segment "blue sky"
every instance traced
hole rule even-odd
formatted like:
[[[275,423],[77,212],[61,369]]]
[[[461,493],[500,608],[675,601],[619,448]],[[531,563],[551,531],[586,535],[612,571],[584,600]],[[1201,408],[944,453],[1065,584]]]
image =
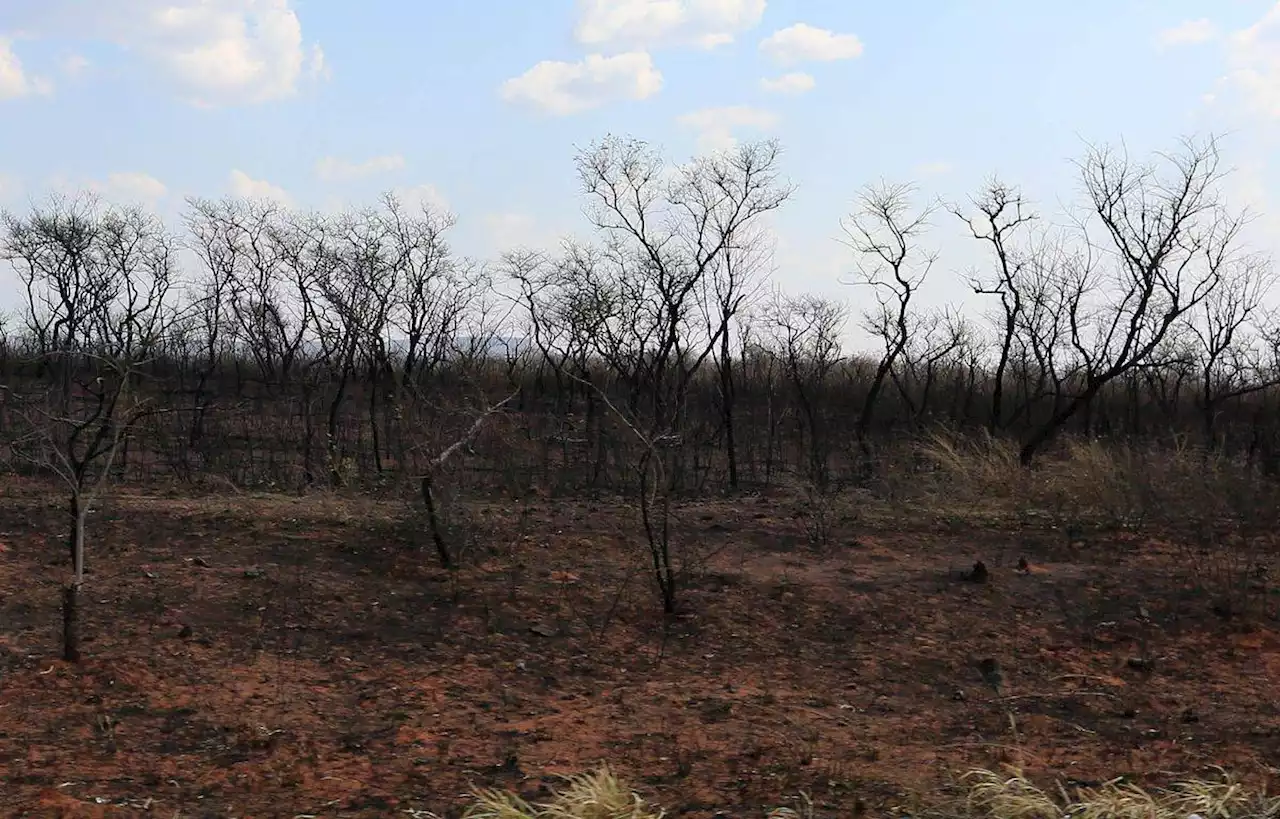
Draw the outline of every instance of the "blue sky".
[[[1135,152],[1170,148],[1182,134],[1223,132],[1234,198],[1261,211],[1255,241],[1274,251],[1280,196],[1280,5],[1274,0],[1080,0],[1058,3],[1005,0],[904,0],[878,3],[820,0],[172,0],[1,0],[0,5],[0,206],[20,209],[51,191],[91,188],[109,199],[145,201],[172,219],[187,195],[271,195],[308,208],[370,201],[383,189],[443,204],[458,215],[455,244],[469,254],[488,258],[515,244],[553,245],[560,234],[585,231],[572,165],[574,148],[612,131],[651,140],[676,161],[736,139],[776,136],[785,148],[784,170],[799,190],[777,219],[777,279],[785,288],[853,298],[837,281],[852,259],[836,237],[861,185],[881,179],[918,182],[922,197],[963,198],[993,172],[1021,186],[1048,214],[1077,192],[1070,161],[1090,141],[1124,140]],[[936,303],[970,301],[957,272],[981,259],[979,248],[944,211],[930,240],[943,254],[926,297]]]

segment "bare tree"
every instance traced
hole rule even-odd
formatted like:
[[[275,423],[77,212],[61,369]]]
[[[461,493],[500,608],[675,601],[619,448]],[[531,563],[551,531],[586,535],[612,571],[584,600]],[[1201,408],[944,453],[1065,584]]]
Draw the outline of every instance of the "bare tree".
[[[1266,389],[1280,382],[1274,345],[1268,343],[1265,304],[1266,298],[1274,283],[1274,272],[1269,259],[1252,253],[1236,259],[1222,271],[1222,279],[1206,298],[1184,316],[1187,333],[1194,342],[1191,352],[1199,364],[1200,393],[1199,402],[1206,445],[1213,447],[1216,442],[1216,422],[1221,407],[1226,401]]]
[[[551,362],[567,376],[591,388],[641,445],[636,464],[642,523],[664,612],[676,610],[677,580],[671,540],[670,511],[672,468],[682,447],[688,390],[697,372],[718,347],[743,299],[734,268],[761,217],[783,205],[792,190],[778,179],[776,167],[779,151],[775,142],[741,146],[728,154],[697,159],[681,167],[669,168],[652,148],[639,140],[610,137],[579,152],[576,163],[590,218],[602,241],[598,248],[568,246],[554,277],[521,285],[536,330],[546,345],[548,304],[569,289],[592,295],[573,303],[589,311],[574,319],[590,327],[592,350],[628,389],[628,400],[620,406],[595,381],[563,367],[563,359]],[[721,287],[716,319],[698,326],[699,300],[717,273],[736,276],[731,286]]]
[[[1004,420],[1004,393],[1008,368],[1013,355],[1020,321],[1025,307],[1023,272],[1028,260],[1016,245],[1018,231],[1038,218],[1028,207],[1020,191],[993,177],[970,202],[977,215],[970,216],[957,206],[952,211],[965,222],[974,238],[989,244],[995,258],[994,270],[987,276],[975,274],[970,277],[970,286],[976,294],[997,296],[1001,311],[997,321],[997,358],[992,380],[990,413],[988,429],[993,434],[1002,428]]]
[[[270,386],[281,386],[295,374],[307,341],[314,329],[313,282],[296,277],[286,264],[284,240],[291,230],[293,215],[275,203],[263,200],[227,200],[205,212],[222,232],[227,256],[221,263],[235,271],[235,281],[228,286],[233,295],[230,305],[241,347],[256,363],[259,374]]]
[[[1090,206],[1090,221],[1099,225],[1106,244],[1096,248],[1090,240],[1087,221],[1080,224],[1084,238],[1105,268],[1090,263],[1064,290],[1071,346],[1080,363],[1082,383],[1071,395],[1064,396],[1050,417],[1026,438],[1019,457],[1027,465],[1067,422],[1090,404],[1104,386],[1137,368],[1153,364],[1152,357],[1177,322],[1212,294],[1237,256],[1243,216],[1229,212],[1220,199],[1217,187],[1223,177],[1216,140],[1184,141],[1180,153],[1160,155],[1161,162],[1136,163],[1123,152],[1104,147],[1091,148],[1078,164]]]
[[[908,412],[913,424],[919,424],[928,415],[939,373],[949,364],[958,364],[954,359],[957,352],[965,349],[970,343],[971,333],[969,325],[963,316],[952,308],[927,311],[910,317],[907,343],[894,366],[890,370],[890,375]]]
[[[391,323],[399,338],[402,355],[401,378],[406,382],[433,373],[435,368],[445,360],[456,335],[463,315],[478,292],[476,277],[467,276],[447,241],[447,233],[456,222],[451,214],[439,212],[424,204],[418,213],[412,213],[391,193],[383,196],[381,215],[393,246],[400,293]]]
[[[883,348],[855,426],[855,434],[864,459],[863,470],[869,468],[871,453],[869,435],[877,402],[892,369],[909,342],[912,302],[936,260],[937,254],[923,249],[918,245],[936,205],[915,209],[912,204],[913,186],[905,184],[882,184],[865,187],[859,198],[857,210],[842,223],[850,246],[858,255],[856,283],[870,287],[878,306],[863,314],[863,326],[882,342]]]
[[[173,240],[157,218],[139,209],[102,209],[94,200],[56,201],[23,217],[3,213],[2,256],[16,267],[29,295],[23,311],[28,326],[36,330],[40,359],[52,363],[50,380],[35,395],[29,390],[19,397],[29,428],[15,447],[24,458],[56,475],[68,490],[69,544],[71,576],[63,591],[63,655],[70,662],[80,659],[79,593],[85,581],[88,515],[107,484],[114,465],[135,425],[153,410],[143,378],[148,361],[163,342],[164,333],[176,318],[168,299],[175,277]]]
[[[356,377],[361,353],[374,348],[385,331],[391,307],[392,280],[394,269],[382,228],[371,212],[350,211],[334,218],[324,219],[316,218],[295,226],[288,259],[313,282],[320,297],[316,301],[317,339],[327,366],[331,390],[326,418],[326,456],[330,485],[343,486],[347,480],[346,459],[339,430],[349,386]]]
[[[758,231],[738,245],[727,248],[722,262],[713,272],[704,302],[708,336],[719,338],[719,347],[713,354],[717,377],[729,489],[737,489],[739,485],[739,466],[736,417],[737,395],[733,349],[733,331],[744,310],[759,293],[763,282],[761,277],[770,248],[763,233]]]
[[[187,440],[188,450],[195,450],[203,444],[206,416],[217,397],[207,386],[225,356],[233,352],[236,329],[233,311],[243,265],[244,206],[235,200],[216,201],[192,198],[183,219],[187,229],[185,243],[200,261],[200,272],[196,279],[191,329],[199,344],[196,354],[196,382],[192,390],[192,418]]]
[[[439,514],[439,507],[435,491],[435,482],[439,473],[457,452],[468,450],[475,439],[494,415],[499,412],[515,398],[518,393],[512,393],[502,400],[480,411],[473,422],[461,436],[429,460],[426,471],[420,478],[420,489],[428,520],[428,528],[442,568],[449,570],[457,568],[456,559],[445,537]]]
[[[388,321],[388,334],[394,336],[394,349],[388,352],[400,363],[390,368],[391,388],[387,399],[389,406],[388,439],[401,471],[408,469],[408,446],[403,429],[410,395],[422,398],[421,384],[434,377],[451,356],[469,314],[491,283],[483,271],[456,256],[448,241],[448,232],[456,222],[453,216],[424,204],[416,211],[411,211],[390,192],[383,195],[379,215],[390,245],[395,289]]]
[[[741,219],[745,207],[763,212],[777,208],[793,193],[794,187],[780,180],[777,168],[781,147],[774,141],[747,144],[731,151],[698,158],[683,171],[684,190],[677,200],[696,231],[718,234],[724,239],[721,251],[715,255],[703,285],[702,301],[708,337],[720,339],[712,357],[716,368],[729,486],[732,490],[739,486],[738,450],[735,421],[736,387],[734,380],[733,330],[746,305],[759,294],[774,250],[765,229],[755,218]]]
[[[784,368],[795,394],[808,438],[807,479],[819,494],[828,490],[830,446],[824,409],[828,401],[827,391],[831,374],[843,359],[840,337],[848,317],[848,307],[842,303],[810,295],[792,297],[776,292],[764,311],[765,332],[782,359]]]
[[[1018,384],[1017,403],[1007,415],[1007,423],[1012,424],[1031,415],[1032,411],[1047,398],[1053,402],[1052,412],[1058,411],[1067,394],[1067,386],[1077,378],[1083,365],[1070,343],[1072,315],[1080,310],[1093,285],[1091,255],[1074,243],[1063,230],[1051,229],[1034,236],[1026,252],[1026,262],[1021,271],[1023,302],[1016,324],[1014,361]]]
[[[596,278],[577,274],[577,265],[588,260],[571,245],[563,259],[552,259],[543,253],[525,250],[507,253],[503,263],[507,277],[516,284],[519,302],[526,313],[531,344],[540,357],[539,365],[547,367],[555,381],[554,432],[544,438],[544,465],[549,461],[551,446],[558,443],[564,463],[570,463],[570,444],[590,444],[594,433],[598,445],[592,468],[592,482],[598,480],[602,469],[603,437],[600,433],[600,391],[608,392],[609,384],[600,383],[596,337],[596,330],[610,311],[606,294],[593,288]],[[588,385],[582,390],[586,405],[583,425],[578,429],[572,410],[575,389]]]

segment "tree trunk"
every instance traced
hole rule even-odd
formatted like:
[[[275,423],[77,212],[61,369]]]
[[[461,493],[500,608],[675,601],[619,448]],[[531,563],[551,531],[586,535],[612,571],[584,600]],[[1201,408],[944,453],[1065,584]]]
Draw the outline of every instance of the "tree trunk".
[[[641,517],[649,547],[655,581],[661,596],[664,614],[675,614],[677,599],[676,580],[670,552],[670,525],[669,481],[665,480],[661,470],[652,466],[652,461],[663,456],[650,450],[642,456],[639,479]],[[650,497],[650,485],[655,489],[655,497]],[[662,496],[656,496],[656,492],[662,492]],[[654,521],[655,514],[661,517]],[[655,510],[653,501],[658,504]]]
[[[70,529],[67,543],[68,553],[73,574],[77,572],[81,562],[83,554],[82,527],[81,501],[78,494],[73,493],[69,499],[68,505]]]
[[[375,472],[380,476],[384,471],[382,448],[382,437],[379,424],[378,411],[380,404],[379,399],[379,381],[382,372],[377,368],[370,366],[368,416],[371,435],[371,446],[374,459]]]
[[[1004,411],[1004,386],[1010,356],[1010,352],[1015,329],[1007,324],[996,369],[993,376],[990,415],[988,423],[988,432],[994,437],[1002,427]]]
[[[729,344],[729,334],[726,329],[721,338],[720,374],[723,420],[724,424],[729,488],[735,491],[739,486],[739,477],[734,419],[735,399],[735,390]]]
[[[81,658],[80,647],[80,626],[79,591],[84,582],[86,517],[89,509],[89,503],[80,497],[78,493],[71,496],[69,504],[72,518],[72,530],[70,538],[70,552],[72,560],[72,578],[63,591],[62,607],[63,645],[63,658],[69,662],[78,662]]]
[[[867,393],[855,429],[855,434],[862,456],[861,473],[863,478],[869,477],[873,471],[872,452],[869,439],[874,412],[881,392],[892,367],[905,344],[905,340],[881,360]]]
[[[1081,394],[1056,411],[1046,423],[1039,427],[1024,444],[1020,452],[1019,459],[1022,466],[1030,466],[1041,449],[1054,438],[1058,431],[1082,409],[1088,408],[1103,384],[1099,383],[1089,387]]]
[[[341,442],[339,436],[339,421],[349,379],[349,372],[344,367],[344,372],[339,380],[336,392],[331,401],[327,415],[326,438],[326,457],[328,462],[330,485],[334,488],[340,488],[344,483],[344,478],[341,461]]]
[[[421,480],[421,492],[428,516],[428,522],[433,543],[436,548],[442,567],[447,570],[454,568],[452,557],[444,538],[432,487],[432,479],[430,475],[426,475]]]
[[[78,594],[79,590],[79,584],[73,581],[64,587],[62,598],[62,628],[63,660],[72,663],[77,663],[82,659],[79,647],[79,629],[80,623]]]

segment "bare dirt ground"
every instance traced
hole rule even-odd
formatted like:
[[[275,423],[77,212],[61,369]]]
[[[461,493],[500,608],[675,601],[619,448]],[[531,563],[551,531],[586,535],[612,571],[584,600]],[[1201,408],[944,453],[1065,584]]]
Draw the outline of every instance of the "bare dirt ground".
[[[50,489],[7,480],[0,513],[0,804],[14,816],[393,816],[420,809],[456,816],[474,787],[502,786],[536,798],[560,775],[608,763],[676,816],[757,815],[804,789],[822,813],[881,815],[956,789],[956,776],[974,767],[1018,763],[1033,777],[1089,782],[1124,774],[1159,782],[1224,766],[1246,779],[1266,779],[1280,755],[1280,635],[1269,622],[1227,617],[1206,598],[1183,588],[1171,546],[1107,537],[1074,546],[1053,532],[1030,534],[948,524],[905,510],[846,521],[820,554],[805,539],[795,500],[750,496],[681,508],[680,539],[708,558],[693,568],[679,615],[664,622],[655,601],[633,512],[612,502],[542,500],[523,515],[503,501],[474,504],[475,542],[456,575],[439,570],[398,502],[338,497],[121,495],[92,516],[83,664],[72,667],[57,660],[58,585],[66,579],[61,499]],[[1000,696],[984,683],[977,663],[996,658],[1005,676]],[[976,558],[992,569],[987,584],[959,579]]]

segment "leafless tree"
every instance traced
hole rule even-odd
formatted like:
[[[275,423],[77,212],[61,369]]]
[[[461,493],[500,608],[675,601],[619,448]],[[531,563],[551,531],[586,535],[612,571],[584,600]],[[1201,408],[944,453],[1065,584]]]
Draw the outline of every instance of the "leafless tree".
[[[1025,283],[1023,273],[1027,260],[1025,252],[1017,246],[1019,230],[1039,218],[1029,208],[1020,191],[993,177],[970,202],[975,214],[971,215],[957,206],[951,210],[966,223],[974,238],[989,244],[994,256],[994,268],[988,275],[972,274],[969,285],[976,294],[997,296],[1000,306],[1000,313],[996,321],[997,339],[996,365],[992,378],[990,414],[988,428],[992,435],[1001,429],[1004,421],[1004,397],[1008,368],[1014,354],[1019,325],[1025,306]]]
[[[908,341],[899,356],[899,360],[890,370],[890,375],[914,424],[919,424],[929,412],[939,374],[948,364],[957,365],[957,353],[965,349],[971,342],[971,329],[963,316],[952,308],[927,311],[911,316],[908,325]]]
[[[763,283],[762,276],[772,247],[762,230],[742,240],[741,245],[727,248],[722,263],[713,271],[704,301],[708,336],[719,337],[719,346],[713,355],[717,378],[729,488],[739,488],[739,466],[736,418],[737,388],[735,379],[734,330],[740,323],[744,310],[760,293]]]
[[[0,253],[17,268],[29,294],[22,315],[39,340],[39,358],[52,363],[52,378],[39,390],[24,390],[18,399],[29,428],[14,448],[26,459],[58,477],[68,491],[70,579],[63,591],[63,653],[68,662],[80,659],[79,593],[85,581],[88,515],[101,494],[136,423],[153,411],[144,377],[147,363],[164,341],[163,336],[177,316],[168,302],[175,278],[174,240],[156,217],[137,208],[102,208],[95,200],[55,200],[24,217],[4,213]]]
[[[866,187],[859,198],[857,210],[842,223],[848,239],[847,244],[858,254],[855,283],[870,287],[877,306],[863,313],[863,327],[882,342],[883,348],[855,426],[855,434],[864,458],[864,470],[868,468],[871,455],[869,435],[877,402],[892,369],[909,342],[912,302],[936,260],[936,254],[920,247],[920,239],[929,226],[928,220],[936,208],[933,204],[917,209],[912,204],[913,186],[905,184],[881,184]]]
[[[293,215],[276,203],[264,200],[226,200],[204,210],[204,215],[223,236],[219,239],[225,249],[224,267],[234,270],[234,281],[227,286],[233,295],[230,306],[241,351],[249,354],[256,363],[259,376],[272,386],[282,384],[294,375],[308,339],[314,332],[314,285],[305,278],[297,279],[286,263],[284,241],[292,229]]]
[[[1081,232],[1098,262],[1067,282],[1065,303],[1070,327],[1070,346],[1081,364],[1081,387],[1062,399],[1051,416],[1026,438],[1019,457],[1027,465],[1068,421],[1089,405],[1105,385],[1139,367],[1151,365],[1153,356],[1176,323],[1213,293],[1238,255],[1243,215],[1231,213],[1220,199],[1218,185],[1223,177],[1216,140],[1201,141],[1185,140],[1179,153],[1161,155],[1158,162],[1135,162],[1124,152],[1105,147],[1092,147],[1078,165],[1088,199],[1090,218],[1081,221]],[[1088,228],[1098,225],[1105,242],[1095,246]]]
[[[1185,326],[1194,342],[1190,352],[1199,366],[1200,393],[1199,402],[1206,445],[1215,445],[1217,416],[1224,402],[1280,384],[1275,347],[1268,343],[1267,335],[1270,329],[1265,311],[1266,299],[1274,283],[1274,272],[1269,258],[1256,254],[1241,255],[1223,268],[1221,281],[1194,309],[1185,314]]]
[[[535,327],[546,345],[548,324],[538,313],[546,314],[548,300],[569,289],[591,295],[574,299],[575,310],[588,309],[574,320],[589,327],[592,350],[628,389],[628,400],[620,406],[596,383],[575,372],[561,369],[569,377],[586,383],[636,438],[641,451],[636,463],[642,522],[664,611],[675,611],[678,582],[671,541],[670,508],[672,465],[682,447],[686,397],[694,377],[720,344],[742,302],[740,257],[761,217],[783,205],[792,190],[777,177],[779,151],[775,142],[745,145],[728,154],[697,159],[683,166],[670,168],[650,146],[639,140],[609,137],[579,152],[576,163],[590,218],[601,240],[598,247],[568,246],[562,258],[552,263],[558,272],[534,286],[528,277],[523,288]],[[710,289],[718,295],[716,320],[697,325],[699,300]],[[717,272],[725,277],[718,292],[712,281]]]
[[[407,468],[408,449],[403,430],[407,398],[421,394],[418,385],[434,377],[449,358],[470,310],[490,282],[454,254],[447,235],[456,222],[454,216],[425,203],[416,211],[411,211],[391,192],[382,196],[378,215],[390,246],[396,291],[391,301],[388,332],[394,336],[394,348],[390,353],[400,364],[391,368],[391,391],[387,398],[390,410],[388,434],[400,468]]]
[[[682,170],[682,189],[674,200],[682,208],[692,231],[719,236],[724,242],[703,279],[702,300],[707,335],[720,341],[713,354],[718,384],[729,485],[732,490],[739,486],[738,450],[735,421],[736,387],[734,380],[733,330],[745,307],[760,293],[772,256],[773,244],[756,215],[778,208],[794,191],[794,187],[780,180],[778,169],[780,146],[774,141],[747,144],[727,152],[701,157]]]
[[[764,332],[780,357],[798,403],[809,443],[807,479],[819,493],[827,492],[829,479],[829,459],[831,451],[824,408],[828,403],[828,390],[831,374],[843,359],[840,338],[848,317],[848,305],[811,295],[790,297],[778,291],[764,309]]]
[[[530,340],[539,357],[538,366],[548,368],[555,381],[554,429],[544,440],[544,464],[553,445],[558,445],[565,463],[570,463],[570,446],[590,444],[593,433],[599,438],[600,406],[599,392],[609,390],[594,365],[602,359],[597,353],[596,332],[611,310],[605,293],[592,288],[598,283],[595,277],[581,274],[580,265],[592,263],[588,255],[571,246],[563,257],[555,259],[542,252],[523,250],[506,254],[503,261],[505,274],[516,286],[517,298],[526,314]],[[570,410],[574,389],[590,384],[583,391],[586,404],[585,419],[579,429]],[[602,466],[599,448],[593,466],[593,480],[598,479]]]
[[[189,337],[197,341],[196,382],[192,390],[192,419],[187,439],[188,449],[192,451],[203,444],[206,417],[217,395],[208,389],[209,382],[226,356],[233,354],[236,334],[234,303],[241,286],[244,260],[245,206],[234,199],[217,201],[192,198],[183,219],[186,228],[185,245],[199,259],[200,269],[193,283],[195,290]]]
[[[1050,229],[1039,233],[1030,241],[1021,275],[1023,286],[1023,304],[1016,323],[1014,363],[1018,378],[1017,403],[1007,415],[1008,424],[1030,416],[1032,410],[1046,398],[1051,399],[1055,413],[1067,394],[1067,386],[1077,378],[1082,365],[1069,341],[1071,334],[1071,316],[1082,308],[1093,284],[1093,261],[1086,249],[1072,243],[1070,235],[1060,229]]]
[[[1153,355],[1154,360],[1160,362],[1160,367],[1140,367],[1132,381],[1141,383],[1150,399],[1154,401],[1160,411],[1162,420],[1176,426],[1180,411],[1184,408],[1184,395],[1194,391],[1196,376],[1200,362],[1200,355],[1196,349],[1197,340],[1186,328],[1170,333]],[[1139,431],[1140,423],[1134,422],[1135,433]],[[1139,409],[1135,406],[1132,411],[1136,414]]]
[[[320,297],[316,301],[317,340],[329,373],[330,387],[326,417],[326,455],[330,484],[336,487],[347,481],[346,458],[342,450],[339,425],[345,400],[362,358],[378,348],[388,325],[395,272],[382,227],[372,212],[350,211],[328,219],[316,218],[295,226],[288,258],[313,281]]]
[[[435,482],[439,473],[453,456],[462,451],[466,451],[492,417],[515,399],[517,393],[512,393],[502,400],[477,413],[474,421],[461,436],[429,460],[426,471],[420,478],[420,489],[428,520],[428,528],[442,568],[449,570],[457,568],[456,559],[444,535],[443,527],[440,520],[439,507],[435,491]]]

